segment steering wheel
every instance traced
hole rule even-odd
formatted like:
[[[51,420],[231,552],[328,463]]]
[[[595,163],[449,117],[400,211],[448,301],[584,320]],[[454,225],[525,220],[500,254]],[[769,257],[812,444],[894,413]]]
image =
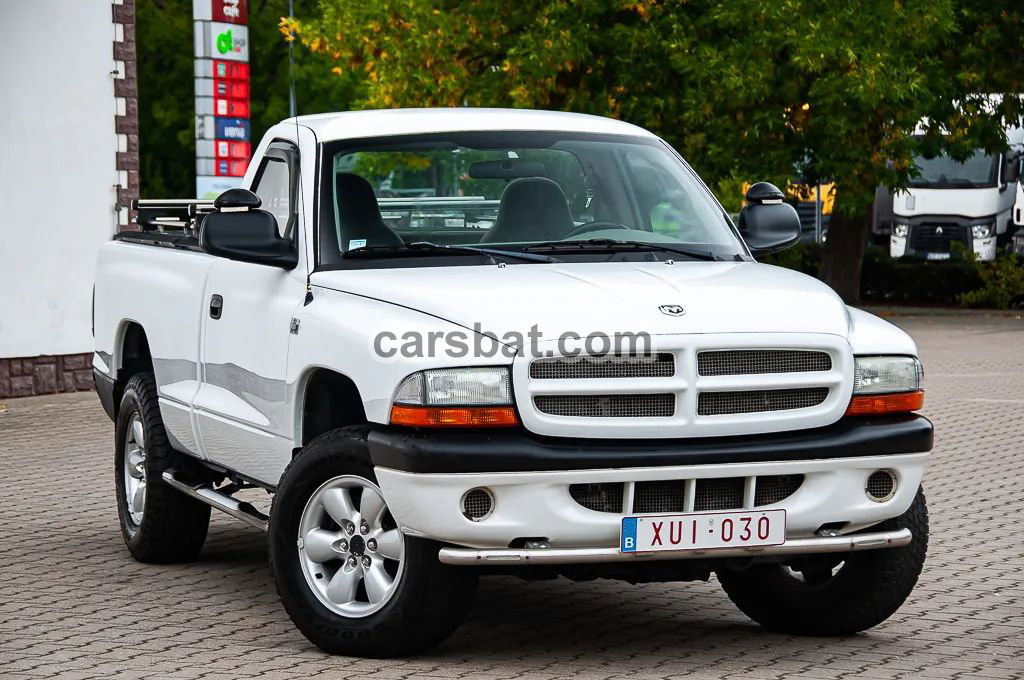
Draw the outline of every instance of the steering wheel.
[[[628,230],[632,229],[624,224],[607,221],[594,221],[576,227],[563,237],[563,240],[576,236],[591,232],[605,230],[617,230],[621,229]]]

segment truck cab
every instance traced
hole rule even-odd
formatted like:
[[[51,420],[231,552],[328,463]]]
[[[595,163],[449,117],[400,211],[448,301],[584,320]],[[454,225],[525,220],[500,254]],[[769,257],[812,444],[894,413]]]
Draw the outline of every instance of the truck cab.
[[[933,157],[916,156],[914,160],[919,171],[918,176],[910,180],[907,189],[894,195],[892,232],[890,238],[890,255],[895,258],[906,257],[930,260],[942,260],[972,252],[979,261],[994,260],[998,251],[1008,244],[1015,227],[1012,211],[1019,190],[1020,156],[1024,143],[1024,129],[1013,127],[1006,130],[1009,147],[1005,153],[991,155],[979,149],[964,161],[957,161],[944,153]]]

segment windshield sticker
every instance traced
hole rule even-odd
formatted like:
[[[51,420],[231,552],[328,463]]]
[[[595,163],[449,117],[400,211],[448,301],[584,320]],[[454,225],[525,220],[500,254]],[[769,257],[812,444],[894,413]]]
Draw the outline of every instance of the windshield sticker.
[[[367,243],[367,239],[350,239],[348,245],[348,249],[351,250],[358,248],[365,247]]]

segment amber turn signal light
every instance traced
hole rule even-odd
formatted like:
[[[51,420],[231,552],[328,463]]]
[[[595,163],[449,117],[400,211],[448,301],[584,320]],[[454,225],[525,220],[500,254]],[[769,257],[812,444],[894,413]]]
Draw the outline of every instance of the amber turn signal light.
[[[923,389],[911,392],[888,394],[854,396],[851,400],[845,415],[852,416],[883,415],[916,411],[923,407],[924,395]]]
[[[390,422],[396,425],[427,427],[501,427],[514,426],[519,423],[514,406],[484,407],[435,407],[394,404],[391,409]]]

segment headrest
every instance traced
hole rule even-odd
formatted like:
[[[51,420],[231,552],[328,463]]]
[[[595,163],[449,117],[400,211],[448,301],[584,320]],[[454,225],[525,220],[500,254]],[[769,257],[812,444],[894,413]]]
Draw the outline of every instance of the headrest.
[[[215,209],[220,210],[225,208],[248,209],[253,210],[259,208],[261,204],[261,199],[254,192],[241,188],[233,188],[224,192],[217,197],[214,202]]]

